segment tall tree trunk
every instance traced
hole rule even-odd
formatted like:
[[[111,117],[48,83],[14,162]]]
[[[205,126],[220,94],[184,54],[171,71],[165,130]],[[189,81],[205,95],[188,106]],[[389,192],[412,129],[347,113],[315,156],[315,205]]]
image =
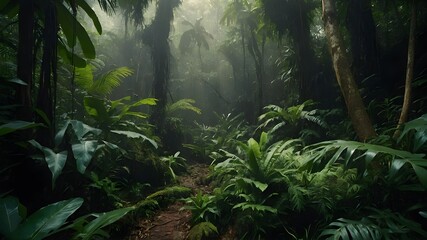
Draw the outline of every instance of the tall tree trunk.
[[[260,50],[256,37],[254,30],[255,29],[251,29],[249,42],[248,45],[248,49],[254,61],[257,81],[256,105],[257,105],[257,116],[258,116],[262,113],[263,103],[263,85],[265,72],[264,67],[264,60],[263,51]],[[264,41],[261,43],[264,44]]]
[[[412,91],[412,87],[411,87],[414,71],[414,65],[415,45],[415,41],[416,21],[417,15],[416,11],[415,0],[412,0],[412,7],[411,14],[410,29],[408,45],[407,66],[406,73],[405,86],[404,99],[396,131],[395,131],[393,136],[396,140],[400,134],[400,129],[403,124],[407,121],[410,107]]]
[[[151,25],[147,27],[143,37],[144,43],[150,46],[154,70],[153,95],[158,100],[157,104],[153,107],[150,120],[152,124],[156,126],[156,130],[161,136],[165,126],[165,110],[167,102],[167,93],[170,70],[169,68],[170,62],[170,49],[168,40],[170,31],[170,25],[173,18],[173,9],[179,5],[180,1],[178,0],[159,0],[155,17]]]
[[[44,146],[53,147],[53,141],[55,124],[54,120],[55,96],[54,98],[57,75],[56,71],[57,59],[57,28],[58,30],[57,15],[55,5],[51,3],[47,3],[44,10],[45,16],[45,23],[43,33],[43,54],[40,75],[39,88],[37,102],[37,108],[41,110],[46,116],[48,123],[45,123],[45,118],[39,116],[37,121],[49,125],[48,128],[42,128],[38,129],[36,140]]]
[[[17,77],[26,83],[28,85],[19,85],[16,90],[16,103],[21,105],[17,113],[17,117],[22,120],[32,121],[32,111],[31,88],[33,84],[32,78],[33,76],[33,58],[34,36],[34,0],[20,0],[19,2],[20,6],[18,19],[19,23],[19,37],[18,42],[17,65]]]
[[[323,10],[323,16],[324,26],[330,49],[333,65],[336,75],[337,80],[344,98],[351,121],[359,140],[364,141],[377,135],[373,127],[370,119],[367,113],[350,67],[349,61],[346,55],[344,46],[343,45],[343,41],[339,31],[339,26],[336,17],[336,9],[334,0],[322,0]]]

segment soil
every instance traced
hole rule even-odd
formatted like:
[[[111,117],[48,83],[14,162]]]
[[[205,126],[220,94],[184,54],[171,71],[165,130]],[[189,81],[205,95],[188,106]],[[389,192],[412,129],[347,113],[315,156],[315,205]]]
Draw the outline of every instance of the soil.
[[[154,240],[180,240],[187,239],[188,233],[190,229],[189,221],[191,217],[191,212],[187,210],[181,210],[184,204],[179,201],[177,201],[166,208],[160,211],[153,217],[149,219],[143,219],[135,226],[130,235],[129,240],[137,240],[141,239]],[[210,193],[211,189],[209,185],[204,184],[209,173],[209,166],[202,164],[191,164],[188,169],[188,174],[182,176],[178,176],[178,181],[181,186],[184,186],[192,189],[194,194],[200,191],[204,193]]]

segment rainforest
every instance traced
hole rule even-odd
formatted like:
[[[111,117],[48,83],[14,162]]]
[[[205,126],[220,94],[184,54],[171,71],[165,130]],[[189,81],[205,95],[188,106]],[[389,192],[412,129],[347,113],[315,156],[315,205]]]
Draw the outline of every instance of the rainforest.
[[[0,240],[48,239],[95,240],[99,239],[204,240],[270,240],[283,239],[306,240],[329,239],[338,240],[427,239],[427,1],[423,0],[0,0]]]

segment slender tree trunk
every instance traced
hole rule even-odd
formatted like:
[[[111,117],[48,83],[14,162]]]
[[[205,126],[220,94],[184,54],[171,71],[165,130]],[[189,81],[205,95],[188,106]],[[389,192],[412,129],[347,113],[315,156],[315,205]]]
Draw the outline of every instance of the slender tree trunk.
[[[346,55],[342,38],[339,31],[339,27],[336,17],[335,0],[322,0],[323,10],[323,16],[324,26],[330,49],[333,65],[336,75],[337,80],[344,98],[351,121],[357,135],[360,140],[363,141],[376,136],[376,133],[369,117],[367,113],[350,67],[349,61]]]
[[[265,72],[264,71],[264,66],[263,53],[260,49],[258,44],[254,30],[251,30],[251,37],[248,46],[249,53],[250,53],[254,60],[256,73],[257,81],[257,94],[256,101],[257,109],[257,113],[258,117],[262,112],[263,104],[263,85]]]
[[[393,138],[397,139],[400,134],[401,127],[407,120],[411,102],[412,88],[411,86],[414,72],[414,64],[415,44],[416,16],[417,15],[416,11],[415,0],[412,0],[411,20],[410,25],[410,29],[408,45],[407,66],[406,73],[405,86],[404,99],[396,131],[394,133]]]
[[[37,108],[41,110],[46,116],[49,122],[45,123],[45,119],[38,117],[37,121],[48,125],[48,128],[42,128],[38,129],[36,140],[44,146],[53,147],[53,141],[55,125],[54,119],[55,97],[55,88],[57,75],[56,71],[57,59],[57,55],[56,51],[57,47],[57,28],[58,30],[57,15],[55,5],[47,3],[44,11],[45,15],[45,24],[43,32],[43,54],[40,75],[39,88],[37,102]]]
[[[20,0],[19,17],[18,16],[19,24],[19,37],[18,42],[17,65],[17,74],[18,78],[25,82],[28,85],[19,85],[16,90],[16,100],[17,104],[21,105],[17,113],[17,117],[22,120],[32,121],[32,111],[31,88],[33,84],[32,78],[33,76],[33,58],[34,36],[34,0]]]

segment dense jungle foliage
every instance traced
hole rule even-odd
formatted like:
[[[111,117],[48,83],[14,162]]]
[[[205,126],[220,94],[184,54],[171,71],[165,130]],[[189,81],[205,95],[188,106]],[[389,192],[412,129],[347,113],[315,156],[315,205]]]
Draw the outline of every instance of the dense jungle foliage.
[[[191,214],[189,239],[427,239],[427,44],[427,2],[421,0],[0,0],[0,239],[127,239],[133,226],[174,202],[180,201]],[[187,174],[189,166],[196,163],[208,165],[210,174],[202,179],[213,191],[203,192],[180,185],[179,176]]]

